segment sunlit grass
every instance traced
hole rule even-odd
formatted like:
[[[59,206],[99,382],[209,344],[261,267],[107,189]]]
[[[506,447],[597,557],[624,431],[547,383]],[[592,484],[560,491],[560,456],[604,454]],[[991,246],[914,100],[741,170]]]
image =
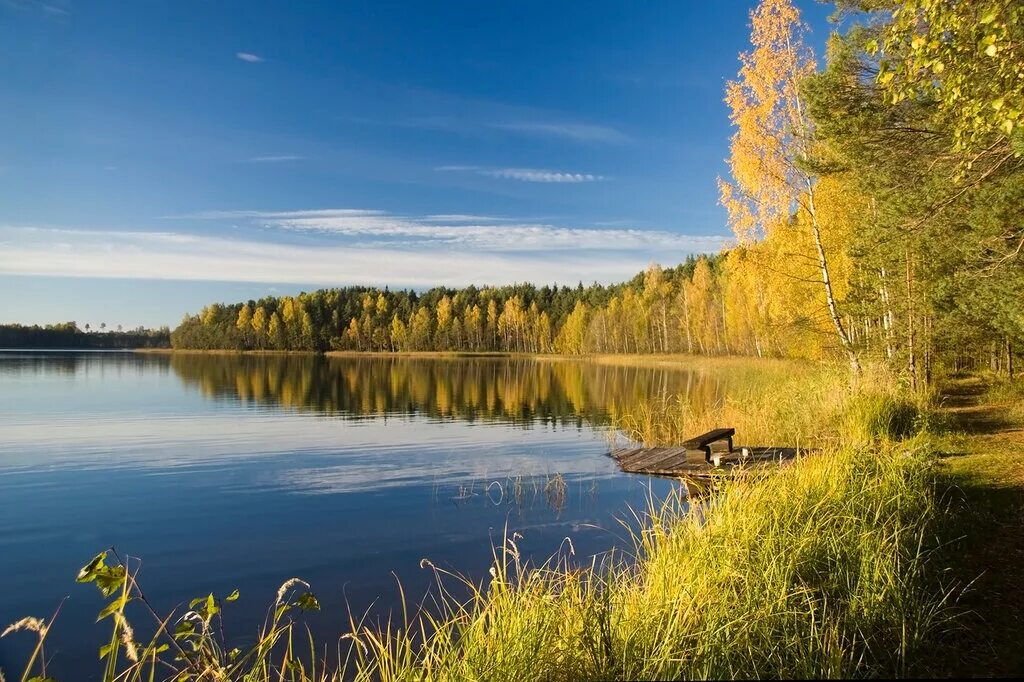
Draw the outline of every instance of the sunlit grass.
[[[496,552],[490,580],[480,584],[444,574],[442,578],[472,592],[469,600],[440,599],[441,612],[407,629],[383,634],[371,629],[357,631],[358,653],[353,671],[362,679],[552,679],[556,680],[772,677],[837,677],[908,674],[916,653],[944,618],[942,596],[928,591],[925,573],[932,526],[937,516],[931,491],[932,454],[925,439],[868,450],[848,448],[817,455],[765,479],[728,482],[707,506],[692,512],[679,496],[653,507],[642,531],[634,536],[637,560],[573,569],[565,555],[534,569],[521,562],[514,535]]]
[[[910,435],[920,424],[916,421],[928,397],[911,399],[899,391],[893,378],[880,366],[868,366],[858,388],[850,390],[848,373],[841,368],[794,361],[763,361],[748,359],[711,359],[693,366],[697,370],[718,378],[722,384],[721,397],[710,400],[692,400],[687,396],[657,398],[633,404],[614,417],[614,425],[629,440],[651,446],[677,444],[703,432],[720,427],[735,427],[737,444],[805,448],[818,448],[826,446],[868,444],[881,435],[896,439]]]
[[[1024,424],[1024,378],[1017,378],[1013,381],[1001,377],[993,379],[984,398],[985,402],[996,405],[1003,409],[1007,418],[1018,424]]]

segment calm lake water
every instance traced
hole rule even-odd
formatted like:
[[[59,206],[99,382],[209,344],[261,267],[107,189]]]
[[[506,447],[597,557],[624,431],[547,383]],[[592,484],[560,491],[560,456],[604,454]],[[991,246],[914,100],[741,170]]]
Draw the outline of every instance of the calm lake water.
[[[84,679],[95,670],[102,631],[91,624],[102,603],[94,587],[73,582],[78,568],[106,547],[143,559],[140,582],[158,609],[169,609],[191,597],[240,589],[241,597],[226,613],[228,636],[242,642],[253,633],[280,583],[295,575],[310,581],[324,608],[311,622],[321,637],[335,637],[345,629],[346,601],[359,612],[372,604],[381,613],[397,604],[396,577],[416,602],[432,580],[421,559],[474,576],[486,576],[492,543],[500,542],[506,529],[521,533],[520,550],[539,560],[566,549],[569,536],[578,561],[628,543],[619,521],[669,489],[671,482],[621,474],[607,454],[609,416],[648,396],[686,394],[694,400],[712,400],[721,389],[709,380],[676,368],[622,367],[580,362],[480,357],[459,359],[349,358],[0,351],[0,628],[25,615],[47,616],[67,597],[46,651],[64,679]],[[0,639],[0,665],[11,679],[30,637]],[[545,485],[558,473],[566,482],[564,495]]]

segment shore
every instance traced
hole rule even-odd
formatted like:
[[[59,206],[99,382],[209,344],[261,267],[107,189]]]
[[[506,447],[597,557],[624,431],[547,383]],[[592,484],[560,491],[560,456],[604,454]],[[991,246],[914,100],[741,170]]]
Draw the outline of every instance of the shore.
[[[196,355],[317,356],[332,358],[376,358],[447,359],[496,358],[516,358],[540,361],[556,361],[592,362],[600,364],[645,366],[676,366],[683,364],[723,367],[748,365],[752,363],[781,366],[790,363],[813,365],[818,364],[814,361],[796,358],[741,356],[722,356],[678,353],[660,354],[655,353],[601,354],[522,353],[514,352],[490,351],[362,351],[339,350],[322,352],[317,351],[283,350],[180,349],[168,348],[138,348],[129,350],[139,353]]]

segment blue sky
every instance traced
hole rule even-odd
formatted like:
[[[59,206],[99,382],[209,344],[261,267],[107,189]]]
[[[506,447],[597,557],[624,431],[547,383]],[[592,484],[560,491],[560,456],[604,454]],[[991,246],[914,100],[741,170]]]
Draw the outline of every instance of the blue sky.
[[[578,2],[101,2],[0,0],[0,287],[0,320],[39,323],[62,320],[130,326],[168,324],[214,300],[231,301],[350,283],[416,287],[529,281],[566,283],[622,280],[654,261],[673,265],[692,252],[716,251],[729,238],[724,213],[717,205],[716,176],[724,174],[730,128],[721,92],[747,42],[750,1]],[[800,4],[819,44],[827,34],[827,7],[808,1]]]

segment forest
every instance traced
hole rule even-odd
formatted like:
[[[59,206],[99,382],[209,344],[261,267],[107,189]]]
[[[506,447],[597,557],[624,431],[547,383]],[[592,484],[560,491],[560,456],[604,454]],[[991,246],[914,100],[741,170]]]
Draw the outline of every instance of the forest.
[[[739,77],[727,85],[725,100],[734,126],[729,159],[730,177],[718,181],[736,243],[721,254],[690,256],[677,267],[654,266],[619,285],[436,288],[423,292],[351,287],[209,307],[185,319],[171,335],[174,348],[333,351],[488,351],[546,353],[678,353],[826,359],[845,358],[856,375],[865,360],[879,360],[898,368],[911,386],[928,385],[937,363],[952,370],[985,367],[1010,375],[1024,340],[1024,87],[1024,11],[1019,3],[951,3],[932,0],[838,2],[835,25],[822,61],[810,51],[799,15],[788,3],[764,2],[752,17],[752,49],[742,55]]]
[[[73,321],[63,323],[44,325],[32,325],[10,324],[0,325],[0,348],[52,348],[75,349],[119,349],[142,348],[165,348],[170,346],[170,330],[166,327],[153,330],[140,327],[131,330],[115,329],[106,330],[106,325],[99,331],[91,330],[89,325],[83,330]]]

